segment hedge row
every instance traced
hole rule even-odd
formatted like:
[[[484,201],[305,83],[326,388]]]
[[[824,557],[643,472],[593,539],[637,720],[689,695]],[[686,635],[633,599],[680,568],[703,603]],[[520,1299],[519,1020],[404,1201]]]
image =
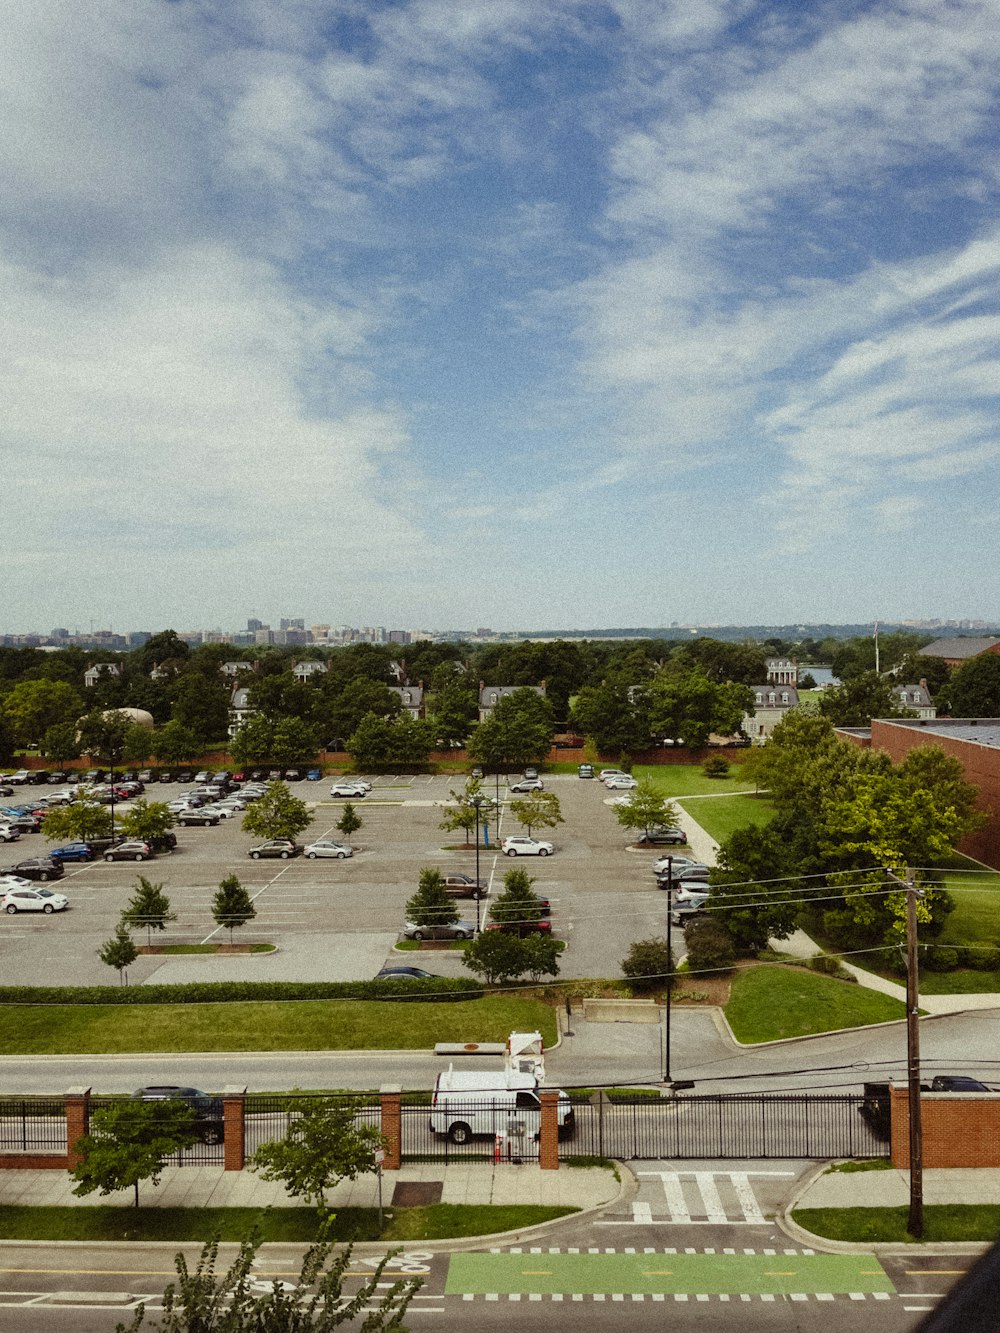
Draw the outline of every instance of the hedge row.
[[[224,982],[146,985],[135,987],[109,986],[0,986],[0,1005],[121,1005],[184,1004],[308,1000],[389,1000],[401,997],[434,1000],[467,1000],[481,998],[483,991],[473,978],[408,978],[349,982]]]

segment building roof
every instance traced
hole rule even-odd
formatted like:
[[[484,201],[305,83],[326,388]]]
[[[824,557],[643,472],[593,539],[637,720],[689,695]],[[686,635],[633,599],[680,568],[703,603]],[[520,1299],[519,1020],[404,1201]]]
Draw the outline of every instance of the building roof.
[[[963,636],[936,640],[918,650],[918,655],[936,658],[967,660],[977,656],[1000,644],[1000,638],[992,637],[964,637]]]
[[[878,719],[880,725],[905,727],[928,732],[928,738],[941,737],[1000,750],[1000,718],[952,719],[893,719]]]
[[[933,707],[933,702],[926,684],[893,684],[892,691],[897,697],[903,706],[914,708],[921,707]]]
[[[521,689],[530,689],[542,696],[546,694],[545,685],[486,685],[480,681],[479,702],[482,707],[493,706],[501,697],[506,697]]]
[[[755,685],[751,687],[754,691],[756,708],[792,708],[799,704],[798,689],[794,686],[786,684],[768,682],[762,685]]]

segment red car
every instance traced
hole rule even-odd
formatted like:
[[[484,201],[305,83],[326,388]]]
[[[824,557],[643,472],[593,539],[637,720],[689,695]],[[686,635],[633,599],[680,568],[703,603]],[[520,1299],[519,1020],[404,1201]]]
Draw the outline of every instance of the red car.
[[[487,930],[513,934],[521,938],[536,933],[550,934],[552,929],[551,921],[547,919],[541,919],[536,921],[489,922],[487,926]]]

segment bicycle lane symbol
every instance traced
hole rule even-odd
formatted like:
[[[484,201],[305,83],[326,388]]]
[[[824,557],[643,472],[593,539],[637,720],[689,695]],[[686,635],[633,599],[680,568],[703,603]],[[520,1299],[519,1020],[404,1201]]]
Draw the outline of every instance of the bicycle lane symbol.
[[[414,1251],[387,1257],[383,1271],[389,1271],[403,1275],[423,1275],[430,1273],[430,1265],[435,1256],[433,1252]],[[353,1266],[364,1266],[374,1269],[381,1261],[379,1257],[364,1258],[354,1253],[351,1261]]]

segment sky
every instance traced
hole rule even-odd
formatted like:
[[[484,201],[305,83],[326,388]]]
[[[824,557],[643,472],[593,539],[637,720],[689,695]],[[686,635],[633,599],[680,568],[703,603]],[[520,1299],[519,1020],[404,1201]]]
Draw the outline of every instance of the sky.
[[[415,628],[560,628],[1000,616],[1000,236],[998,131],[1000,0],[770,0],[50,0],[6,13],[0,77],[0,631],[241,627],[247,618]]]

